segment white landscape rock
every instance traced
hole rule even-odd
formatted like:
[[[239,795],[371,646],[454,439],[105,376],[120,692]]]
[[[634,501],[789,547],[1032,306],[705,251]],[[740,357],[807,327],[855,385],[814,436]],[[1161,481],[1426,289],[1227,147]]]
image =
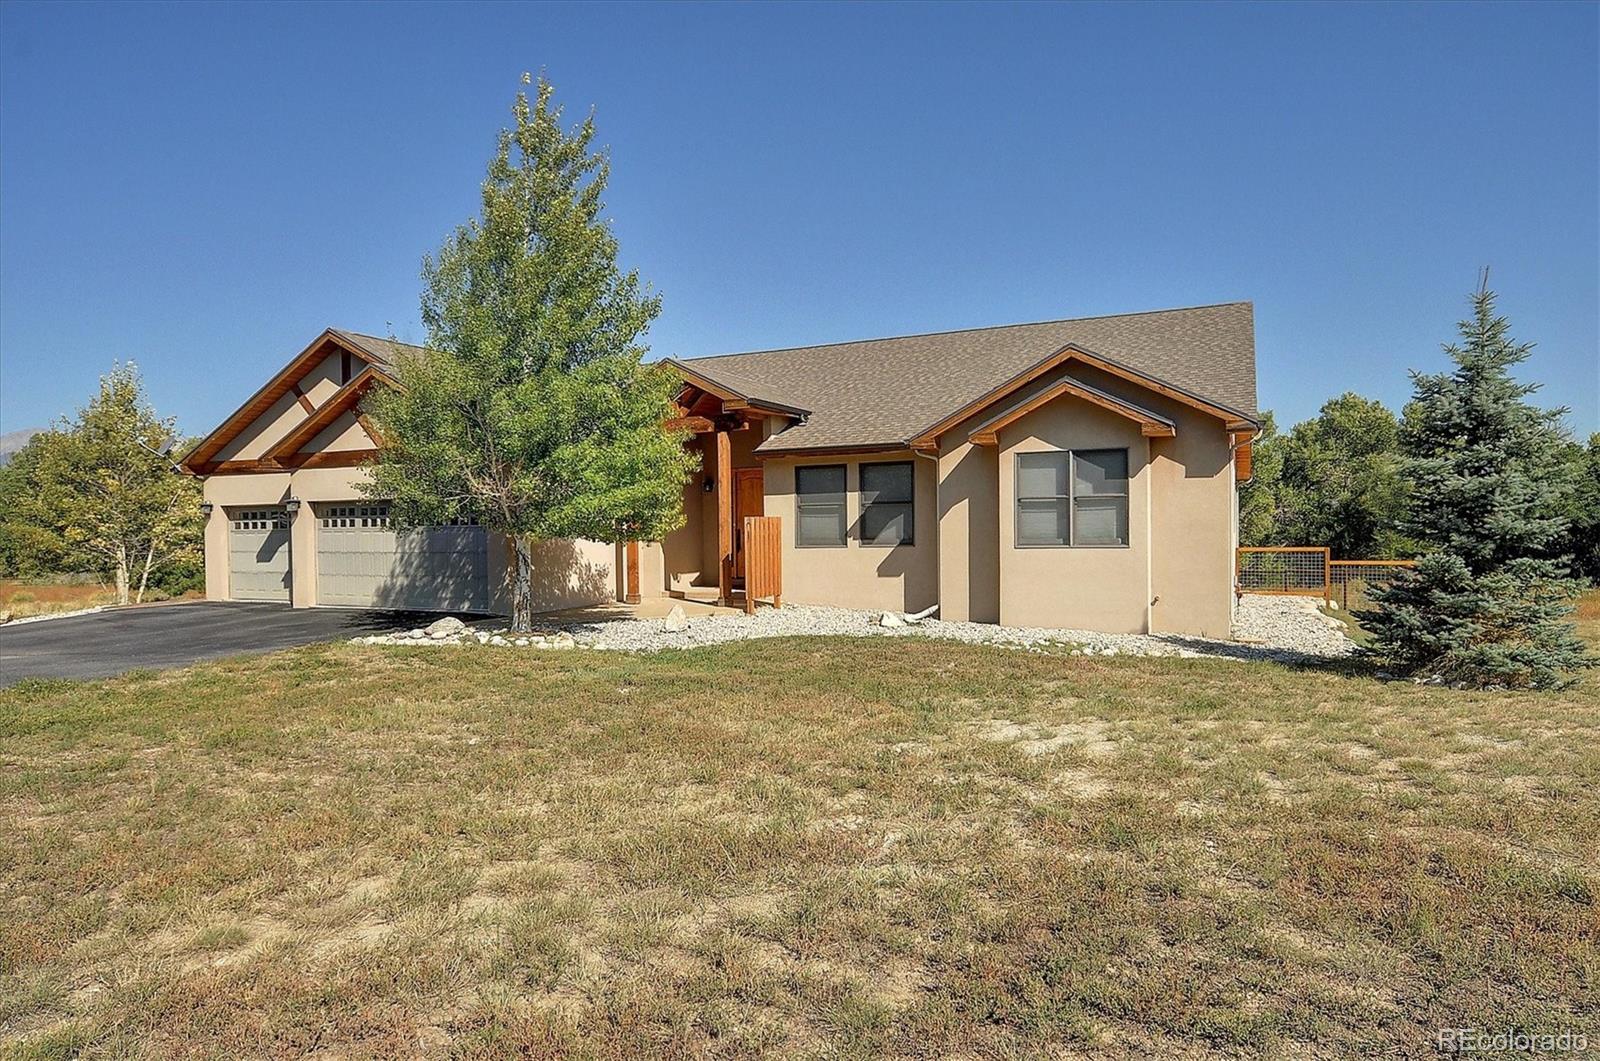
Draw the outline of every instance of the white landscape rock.
[[[466,624],[460,619],[450,615],[435,621],[426,628],[426,633],[430,638],[439,639],[459,635],[467,629]]]
[[[420,630],[359,638],[360,643],[392,645],[442,645],[477,644],[528,650],[570,650],[575,648],[648,652],[771,637],[803,636],[896,637],[918,636],[1085,657],[1154,656],[1300,662],[1343,658],[1355,650],[1342,624],[1331,628],[1313,600],[1246,594],[1237,607],[1232,640],[1173,634],[1112,634],[1080,630],[1004,627],[992,624],[926,619],[910,625],[900,613],[798,605],[759,609],[753,616],[727,612],[681,619],[681,629],[671,613],[663,620],[551,621],[543,633],[514,634],[503,626],[472,629],[463,625],[459,633],[437,640]]]
[[[681,605],[674,604],[663,620],[663,628],[669,632],[681,632],[688,629],[689,623],[687,616]]]

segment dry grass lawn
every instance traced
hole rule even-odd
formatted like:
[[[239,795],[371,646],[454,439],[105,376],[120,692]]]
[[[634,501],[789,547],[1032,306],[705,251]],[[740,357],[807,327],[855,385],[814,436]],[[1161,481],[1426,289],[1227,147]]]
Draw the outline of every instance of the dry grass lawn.
[[[908,639],[762,641],[652,657],[327,646],[95,683],[28,683],[0,694],[0,1050],[19,1056],[685,1056],[712,1055],[1127,1056],[1428,1054],[1441,1027],[1600,1032],[1600,681],[1555,694],[1477,694],[1222,660],[1095,660]]]
[[[72,611],[116,603],[115,591],[97,583],[78,584],[38,583],[0,578],[0,612],[8,613],[17,618],[67,611]]]

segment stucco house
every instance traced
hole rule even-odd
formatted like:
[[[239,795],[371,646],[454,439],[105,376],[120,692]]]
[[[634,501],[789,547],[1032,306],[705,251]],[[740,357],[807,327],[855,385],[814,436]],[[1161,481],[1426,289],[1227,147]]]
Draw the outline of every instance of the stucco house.
[[[1227,636],[1231,627],[1239,486],[1250,477],[1250,443],[1258,432],[1252,306],[1244,302],[669,361],[684,379],[675,426],[703,460],[684,493],[685,524],[662,541],[629,547],[579,541],[544,543],[538,563],[538,607],[550,609],[639,596],[737,597],[744,577],[743,516],[779,516],[784,601],[910,612],[938,605],[940,617],[1015,625]],[[205,479],[207,597],[328,605],[508,612],[507,544],[477,525],[395,533],[382,503],[362,499],[356,486],[377,445],[359,407],[368,388],[389,384],[394,362],[426,350],[330,328],[289,363],[187,457],[186,468]]]

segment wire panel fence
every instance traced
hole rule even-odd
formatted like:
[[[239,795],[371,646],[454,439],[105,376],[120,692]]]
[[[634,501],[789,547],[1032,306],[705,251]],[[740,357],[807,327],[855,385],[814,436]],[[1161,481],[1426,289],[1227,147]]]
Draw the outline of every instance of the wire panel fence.
[[[1330,597],[1337,596],[1342,607],[1348,610],[1354,600],[1358,606],[1366,602],[1366,592],[1369,586],[1388,584],[1415,567],[1415,560],[1347,560],[1330,562]]]
[[[1237,550],[1237,593],[1318,596],[1327,601],[1338,599],[1347,610],[1353,601],[1363,604],[1368,586],[1387,584],[1415,566],[1415,562],[1408,560],[1332,560],[1329,547],[1242,547]]]
[[[1237,550],[1237,586],[1240,593],[1284,595],[1328,596],[1330,551],[1327,547],[1242,547]]]

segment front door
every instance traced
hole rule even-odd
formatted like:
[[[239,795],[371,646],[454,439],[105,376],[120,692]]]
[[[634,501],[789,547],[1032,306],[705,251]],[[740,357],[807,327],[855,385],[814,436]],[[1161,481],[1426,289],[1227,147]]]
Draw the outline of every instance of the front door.
[[[763,468],[741,468],[734,471],[735,483],[733,540],[734,544],[733,573],[734,580],[742,580],[745,576],[743,538],[743,521],[745,516],[764,516]]]

